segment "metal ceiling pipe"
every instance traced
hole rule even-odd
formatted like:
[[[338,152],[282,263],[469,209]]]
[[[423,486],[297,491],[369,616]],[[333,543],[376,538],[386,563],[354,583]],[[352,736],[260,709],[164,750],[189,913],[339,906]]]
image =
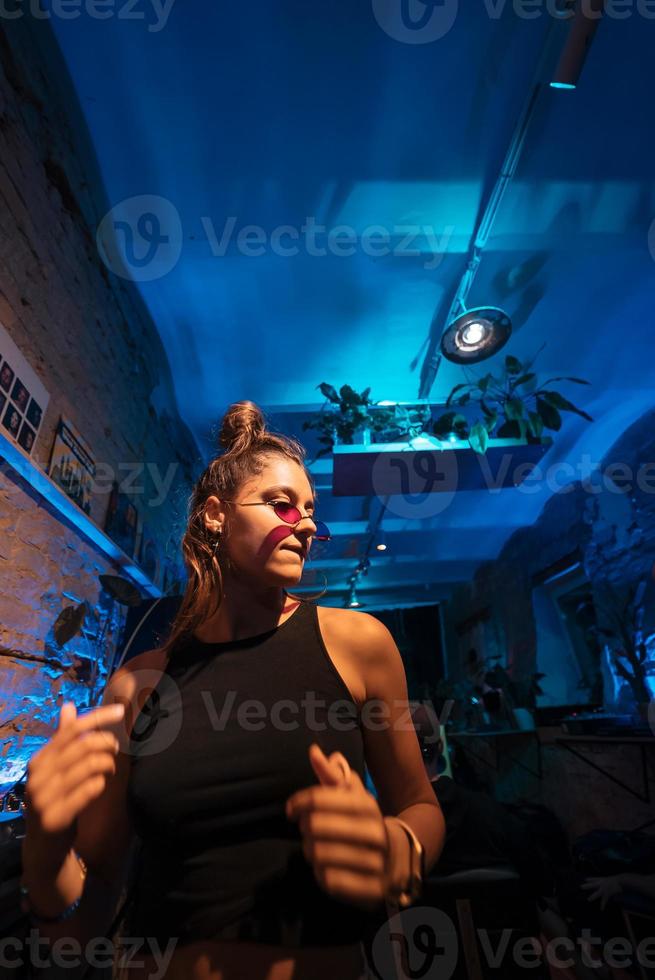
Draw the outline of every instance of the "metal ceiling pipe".
[[[604,0],[581,0],[578,4],[569,30],[569,34],[551,83],[552,88],[574,89],[578,83],[586,58],[604,12]]]
[[[573,11],[574,0],[557,0],[555,10],[545,34],[542,50],[526,93],[526,98],[512,134],[505,158],[481,217],[473,233],[466,268],[458,284],[441,332],[443,334],[451,322],[465,310],[469,293],[478,271],[483,251],[487,244],[505,193],[513,179],[524,148],[527,134],[534,117],[539,98],[548,87],[546,79],[550,73],[553,57],[552,50],[565,20],[571,20],[572,29],[577,15]],[[419,398],[427,399],[436,379],[442,360],[439,342],[435,342],[426,358],[419,390]],[[603,4],[604,0],[578,0],[582,8],[589,10],[589,4]]]

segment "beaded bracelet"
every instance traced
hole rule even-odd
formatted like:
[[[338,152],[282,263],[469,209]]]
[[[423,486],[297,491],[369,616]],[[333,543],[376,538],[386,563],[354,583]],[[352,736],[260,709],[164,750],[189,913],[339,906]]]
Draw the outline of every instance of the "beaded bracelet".
[[[62,912],[55,916],[47,916],[35,910],[32,904],[29,888],[24,883],[20,883],[20,902],[21,910],[37,923],[45,923],[53,924],[62,922],[68,919],[76,911],[80,904],[83,892],[66,908]],[[83,882],[87,874],[87,867],[84,861],[78,853],[74,851],[74,854],[80,866]]]

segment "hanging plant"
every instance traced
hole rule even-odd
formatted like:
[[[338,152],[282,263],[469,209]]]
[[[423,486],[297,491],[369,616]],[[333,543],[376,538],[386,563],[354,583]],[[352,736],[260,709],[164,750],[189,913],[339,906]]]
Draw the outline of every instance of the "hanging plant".
[[[313,419],[303,421],[302,430],[315,429],[318,433],[318,441],[323,446],[314,458],[317,459],[331,452],[336,443],[353,445],[356,433],[367,428],[372,435],[383,437],[387,441],[412,438],[424,431],[431,421],[430,407],[422,405],[412,409],[405,406],[378,406],[370,397],[370,386],[359,394],[349,385],[343,385],[338,391],[330,384],[324,382],[316,386],[322,393],[326,400],[320,411]],[[375,412],[368,411],[373,405]]]
[[[53,632],[55,640],[58,646],[63,647],[76,635],[77,635],[83,626],[88,609],[86,602],[82,601],[76,606],[67,606],[62,609],[53,625]]]
[[[544,430],[559,431],[562,424],[562,412],[574,413],[589,421],[593,421],[592,417],[572,403],[551,386],[557,382],[563,381],[583,385],[590,384],[586,380],[574,377],[552,377],[540,384],[532,367],[537,355],[528,363],[508,354],[500,374],[488,373],[472,381],[457,384],[451,391],[446,402],[446,407],[478,405],[481,415],[472,422],[465,415],[455,410],[444,413],[436,419],[433,428],[434,435],[441,440],[447,440],[453,435],[462,440],[467,440],[475,453],[484,454],[491,438],[544,439]]]

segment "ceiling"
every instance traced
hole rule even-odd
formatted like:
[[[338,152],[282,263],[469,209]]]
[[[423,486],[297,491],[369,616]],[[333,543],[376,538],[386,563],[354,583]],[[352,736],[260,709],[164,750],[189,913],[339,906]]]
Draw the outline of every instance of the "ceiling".
[[[434,6],[444,35],[424,44],[400,41],[389,17],[399,0],[317,2],[256,0],[240,4],[176,0],[164,21],[159,4],[142,0],[127,13],[102,20],[86,15],[52,21],[95,146],[113,215],[133,221],[143,195],[165,199],[147,203],[170,238],[152,260],[130,268],[166,346],[174,375],[179,408],[206,456],[216,423],[229,403],[249,397],[267,410],[273,424],[306,440],[301,421],[321,404],[319,382],[372,389],[373,398],[408,402],[418,398],[429,336],[438,337],[467,256],[476,222],[493,186],[543,53],[546,79],[567,34],[540,5],[470,0]],[[595,417],[592,425],[571,414],[545,461],[579,465],[584,453],[597,461],[628,424],[652,405],[653,365],[644,355],[655,328],[650,300],[655,282],[655,204],[653,116],[647,89],[655,23],[639,14],[636,3],[628,16],[603,18],[576,91],[542,88],[513,183],[506,191],[468,305],[497,304],[507,309],[516,327],[506,351],[527,357],[547,342],[538,363],[543,375],[579,375],[591,381],[589,388],[560,389]],[[360,591],[369,605],[429,602],[447,595],[454,582],[468,579],[479,562],[495,556],[512,531],[535,520],[554,487],[545,485],[535,491],[465,492],[416,513],[391,498],[384,520],[389,548],[375,557]],[[323,517],[332,525],[336,538],[314,566],[329,578],[328,601],[340,603],[379,500],[331,497],[329,462],[316,467]],[[439,403],[463,376],[460,368],[445,361],[428,395]],[[416,18],[431,10],[418,0],[407,0]],[[149,241],[136,239],[133,254],[146,256]]]

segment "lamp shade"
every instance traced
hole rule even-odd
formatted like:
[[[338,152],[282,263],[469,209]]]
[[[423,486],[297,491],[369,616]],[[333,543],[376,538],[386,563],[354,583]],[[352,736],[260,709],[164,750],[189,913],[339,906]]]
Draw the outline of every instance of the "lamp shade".
[[[479,362],[492,356],[504,346],[510,337],[512,328],[510,318],[503,310],[493,307],[480,307],[466,311],[448,326],[441,339],[441,349],[445,358],[453,362],[463,364]]]

